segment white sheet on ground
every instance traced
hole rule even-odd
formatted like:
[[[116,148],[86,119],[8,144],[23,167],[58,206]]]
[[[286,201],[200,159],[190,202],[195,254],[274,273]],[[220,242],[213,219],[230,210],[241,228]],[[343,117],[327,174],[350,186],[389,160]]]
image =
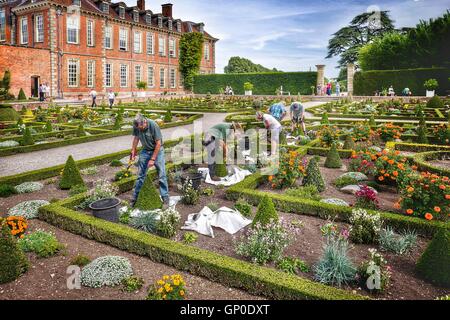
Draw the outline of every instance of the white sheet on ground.
[[[252,221],[242,216],[239,211],[231,209],[226,207],[222,207],[214,212],[210,208],[205,207],[197,214],[190,214],[185,224],[181,229],[195,231],[204,235],[214,237],[213,227],[223,228],[227,233],[234,234],[251,223]]]
[[[209,169],[207,168],[201,168],[197,169],[203,174],[206,174],[205,183],[216,185],[230,186],[238,183],[245,179],[245,177],[251,175],[251,172],[247,170],[241,169],[239,167],[233,166],[233,174],[223,178],[221,178],[221,181],[213,181],[211,178],[209,174]]]

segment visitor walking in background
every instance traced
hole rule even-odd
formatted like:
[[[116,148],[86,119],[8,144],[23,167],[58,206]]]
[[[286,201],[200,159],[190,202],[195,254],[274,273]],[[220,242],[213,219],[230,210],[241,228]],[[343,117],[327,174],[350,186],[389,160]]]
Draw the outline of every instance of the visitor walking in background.
[[[300,127],[299,126],[299,125],[303,128],[303,133],[306,134],[306,128],[304,120],[304,106],[299,102],[293,102],[290,107],[290,111],[292,127],[292,132],[294,132],[296,128]]]
[[[148,169],[155,166],[159,180],[160,194],[165,206],[169,206],[169,189],[167,179],[165,163],[165,158],[162,135],[160,128],[156,122],[150,119],[146,118],[142,115],[138,113],[135,118],[133,124],[133,134],[134,138],[132,144],[131,158],[132,162],[136,158],[139,141],[142,146],[142,150],[139,155],[138,168],[139,168],[138,177],[136,181],[131,205],[134,207],[147,174]]]
[[[340,96],[340,85],[338,81],[336,81],[336,89],[335,87],[336,92],[336,96]]]
[[[114,105],[115,95],[112,90],[109,90],[108,95],[109,104],[109,108],[112,109],[113,105]]]
[[[331,82],[328,82],[326,90],[326,94],[329,96],[331,96],[332,90],[332,86]]]
[[[44,85],[45,84],[41,83],[38,88],[38,91],[39,99],[42,103],[43,102],[45,98]]]
[[[268,111],[277,121],[281,122],[286,115],[286,109],[283,101],[279,101],[281,102],[272,105],[268,110]]]
[[[391,85],[388,90],[388,96],[395,96],[395,92],[393,86],[394,85]]]
[[[90,95],[92,99],[92,103],[91,107],[94,108],[97,106],[96,101],[97,96],[97,92],[93,89],[92,89],[89,94]]]

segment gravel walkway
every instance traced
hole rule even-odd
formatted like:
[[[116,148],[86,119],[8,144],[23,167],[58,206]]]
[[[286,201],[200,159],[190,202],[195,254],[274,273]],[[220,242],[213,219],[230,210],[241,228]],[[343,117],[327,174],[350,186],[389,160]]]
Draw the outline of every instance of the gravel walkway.
[[[122,136],[113,138],[74,145],[22,154],[18,154],[0,158],[0,177],[13,175],[21,173],[53,166],[64,164],[67,159],[68,155],[72,155],[75,160],[80,160],[121,151],[131,148],[131,136]],[[221,113],[204,113],[203,118],[196,121],[194,124],[171,128],[163,129],[162,130],[164,140],[169,140],[187,136],[193,133],[195,128],[195,132],[202,132],[215,125],[224,121],[227,114]],[[303,104],[307,108],[322,104],[324,102],[308,102]]]

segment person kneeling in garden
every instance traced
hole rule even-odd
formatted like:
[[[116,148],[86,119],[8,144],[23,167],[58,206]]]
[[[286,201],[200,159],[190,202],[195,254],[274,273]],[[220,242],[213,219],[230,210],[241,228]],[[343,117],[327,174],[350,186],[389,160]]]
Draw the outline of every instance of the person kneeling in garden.
[[[266,129],[270,130],[271,153],[272,154],[277,154],[277,149],[279,145],[280,141],[280,135],[282,130],[282,126],[278,120],[271,115],[269,114],[265,114],[261,112],[257,112],[256,115],[256,120],[261,121],[263,121],[264,125]]]
[[[165,205],[169,205],[169,198],[168,185],[165,164],[165,158],[162,135],[159,127],[155,121],[145,118],[142,114],[137,114],[133,124],[133,134],[134,138],[132,143],[131,160],[134,161],[137,153],[137,147],[140,141],[142,146],[142,150],[139,155],[138,168],[139,169],[138,176],[135,186],[133,197],[131,204],[133,207],[137,200],[147,174],[147,170],[155,165],[158,174],[161,197]]]
[[[235,136],[237,138],[242,130],[241,124],[237,123],[221,123],[212,127],[206,132],[205,137],[203,144],[206,147],[208,155],[208,167],[210,176],[213,181],[220,181],[221,179],[217,175],[216,164],[225,164],[226,157],[227,153],[227,145],[226,140],[232,138],[232,132]]]
[[[293,102],[290,107],[291,120],[292,124],[292,132],[293,132],[298,128],[299,124],[303,130],[303,134],[306,134],[306,128],[304,120],[304,109],[303,105],[299,102]]]

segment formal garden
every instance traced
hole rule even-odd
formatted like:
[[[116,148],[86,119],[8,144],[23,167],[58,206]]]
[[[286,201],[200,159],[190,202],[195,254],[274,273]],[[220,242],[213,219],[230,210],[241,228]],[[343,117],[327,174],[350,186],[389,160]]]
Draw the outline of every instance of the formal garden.
[[[230,176],[235,169],[246,174],[236,183],[213,184],[203,175],[205,154],[202,150],[185,156],[198,136],[166,141],[166,162],[172,206],[164,209],[157,189],[155,171],[150,171],[134,208],[129,206],[137,172],[135,164],[129,161],[129,150],[76,161],[68,154],[66,164],[0,178],[2,225],[1,251],[2,259],[0,291],[15,299],[17,282],[46,280],[40,289],[32,289],[22,292],[27,298],[39,293],[48,298],[80,298],[84,297],[130,299],[378,299],[439,299],[448,296],[450,255],[450,155],[449,100],[437,98],[410,100],[393,99],[382,102],[341,100],[324,103],[308,109],[307,131],[292,130],[289,121],[284,122],[279,159],[273,158],[251,143],[233,144],[229,153],[236,156],[247,149],[254,150],[255,157],[246,157],[244,163],[235,163],[232,156],[226,165],[217,165],[222,176]],[[105,134],[129,134],[134,113],[143,112],[163,126],[187,122],[196,115],[188,113],[195,107],[232,109],[225,120],[239,122],[246,129],[257,129],[262,126],[254,118],[255,110],[264,110],[273,98],[206,97],[153,102],[125,104],[113,110],[102,107],[95,110],[87,107],[53,107],[17,113],[17,119],[4,121],[2,142],[15,141],[17,145],[2,149],[19,151],[27,139],[33,140],[31,146],[73,140]],[[80,267],[80,291],[66,288],[66,268]],[[97,214],[92,204],[110,200],[117,210],[105,216]],[[234,229],[220,219],[229,219],[240,226]],[[154,110],[165,103],[170,105],[170,111]],[[217,217],[209,224],[199,218],[209,216]],[[187,113],[177,114],[186,104]],[[205,230],[199,229],[200,221],[205,222]],[[269,174],[265,173],[268,168],[277,169]]]

